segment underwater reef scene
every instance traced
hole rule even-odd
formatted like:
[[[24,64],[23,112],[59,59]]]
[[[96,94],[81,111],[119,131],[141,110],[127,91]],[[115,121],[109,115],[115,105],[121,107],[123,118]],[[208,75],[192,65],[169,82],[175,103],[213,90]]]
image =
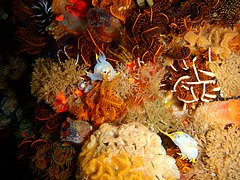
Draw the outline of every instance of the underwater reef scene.
[[[4,172],[10,179],[39,179],[118,180],[171,180],[199,180],[203,179],[230,180],[240,179],[240,35],[240,0],[80,0],[4,0],[0,5],[1,40],[0,57],[0,123],[1,161],[6,162]],[[15,178],[11,170],[16,169]]]

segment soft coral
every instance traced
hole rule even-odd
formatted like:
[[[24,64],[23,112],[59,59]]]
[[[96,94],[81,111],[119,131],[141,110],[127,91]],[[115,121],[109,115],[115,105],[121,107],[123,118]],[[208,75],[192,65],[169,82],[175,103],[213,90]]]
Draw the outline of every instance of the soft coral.
[[[72,15],[81,17],[85,15],[88,9],[88,7],[87,3],[83,0],[69,0],[67,1],[73,5],[68,5],[66,6],[66,10],[68,10]]]

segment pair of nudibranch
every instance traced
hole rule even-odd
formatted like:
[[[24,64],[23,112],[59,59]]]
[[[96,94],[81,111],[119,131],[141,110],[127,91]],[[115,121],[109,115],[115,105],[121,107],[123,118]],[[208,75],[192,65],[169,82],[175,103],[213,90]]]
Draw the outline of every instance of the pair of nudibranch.
[[[190,160],[190,162],[195,162],[196,158],[197,160],[198,154],[197,141],[187,134],[183,132],[177,132],[170,134],[167,133],[160,130],[163,133],[169,137],[170,137],[173,142],[180,148],[181,152],[182,158],[186,158]],[[102,79],[106,78],[110,81],[114,79],[115,78],[117,74],[116,72],[110,63],[106,60],[106,55],[105,57],[104,53],[102,53],[98,55],[96,53],[96,60],[97,62],[95,66],[94,67],[94,73],[88,73],[87,71],[87,76],[92,80],[90,81],[104,80]]]
[[[197,141],[189,135],[185,133],[180,131],[181,132],[176,132],[169,134],[161,130],[159,131],[161,132],[171,138],[171,139],[174,143],[174,144],[178,146],[181,151],[181,158],[183,159],[187,159],[191,162],[195,163],[196,160],[198,156],[198,148]]]

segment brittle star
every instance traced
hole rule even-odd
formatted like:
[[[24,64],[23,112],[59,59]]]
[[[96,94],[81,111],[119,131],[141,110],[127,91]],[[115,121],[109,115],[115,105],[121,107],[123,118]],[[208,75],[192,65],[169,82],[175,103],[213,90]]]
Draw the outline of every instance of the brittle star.
[[[179,77],[175,84],[174,84],[172,92],[176,92],[178,90],[176,89],[179,84],[181,84],[180,87],[183,88],[188,91],[190,90],[191,94],[193,98],[192,100],[188,100],[178,97],[179,100],[183,102],[184,102],[183,110],[187,109],[186,108],[186,104],[188,103],[192,103],[198,101],[199,99],[195,94],[193,85],[198,85],[202,84],[203,86],[202,94],[200,96],[200,100],[204,102],[209,102],[211,98],[212,99],[214,99],[218,96],[215,94],[210,94],[206,93],[206,85],[209,84],[216,84],[216,80],[201,80],[199,76],[198,71],[206,75],[206,76],[215,77],[215,74],[211,72],[199,69],[196,68],[195,62],[197,61],[197,57],[194,57],[193,60],[193,68],[195,76],[197,80],[198,81],[186,81],[191,77],[187,75]],[[211,90],[214,92],[219,91],[220,89],[219,87],[215,87]],[[176,71],[176,68],[172,66],[171,66],[174,71]],[[211,51],[209,47],[209,54],[210,52]],[[209,61],[211,61],[210,59],[210,55],[209,57]],[[209,99],[206,99],[207,98]]]

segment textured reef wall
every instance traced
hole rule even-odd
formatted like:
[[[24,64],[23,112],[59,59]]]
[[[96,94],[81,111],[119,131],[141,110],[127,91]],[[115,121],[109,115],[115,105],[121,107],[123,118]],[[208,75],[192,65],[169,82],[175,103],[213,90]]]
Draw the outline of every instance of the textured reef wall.
[[[0,77],[0,90],[4,97],[1,103],[1,130],[13,125],[18,143],[18,160],[27,166],[35,178],[40,179],[201,179],[240,179],[239,167],[240,145],[238,141],[240,118],[240,6],[238,0],[215,0],[211,1],[183,0],[114,0],[110,1],[102,0],[26,0],[22,1],[12,0],[10,12],[4,11],[2,20],[11,22],[15,28],[16,47],[13,53],[6,53],[1,56]],[[8,113],[11,109],[16,109],[16,101],[9,101],[23,94],[15,90],[16,83],[20,83],[27,82],[26,94],[28,98],[27,103],[32,115],[21,118],[26,111]]]

